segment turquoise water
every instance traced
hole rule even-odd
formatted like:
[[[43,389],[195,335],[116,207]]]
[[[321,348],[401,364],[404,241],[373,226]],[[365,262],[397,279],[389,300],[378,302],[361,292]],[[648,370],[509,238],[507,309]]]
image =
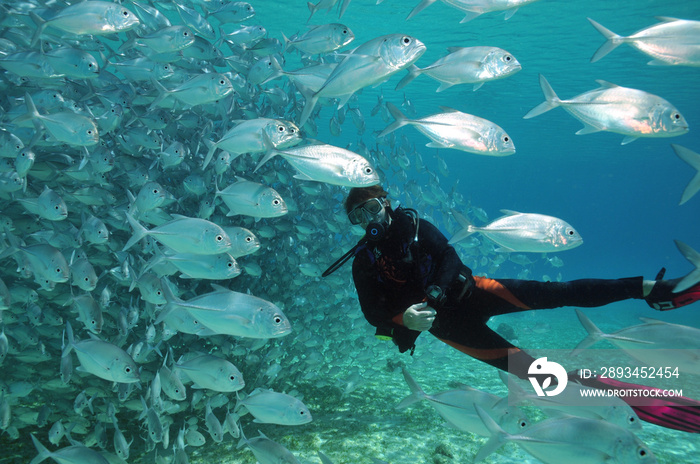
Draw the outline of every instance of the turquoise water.
[[[329,124],[337,111],[326,105],[303,131],[306,137],[361,152],[378,167],[392,198],[430,218],[449,236],[456,228],[444,213],[454,207],[481,224],[473,209],[480,208],[493,220],[503,209],[552,215],[569,221],[583,237],[584,245],[552,256],[528,255],[531,265],[518,264],[457,245],[457,249],[476,274],[507,278],[560,279],[653,275],[664,265],[672,278],[693,270],[672,242],[676,238],[699,250],[700,197],[678,206],[682,191],[695,172],[670,149],[673,142],[700,152],[696,126],[700,122],[698,68],[647,66],[648,58],[625,44],[594,64],[589,59],[604,40],[585,18],[590,17],[618,34],[628,35],[656,23],[656,16],[700,20],[698,1],[539,1],[523,7],[506,22],[502,13],[490,13],[460,25],[462,14],[439,1],[405,22],[413,2],[352,0],[341,20],[336,10],[316,12],[309,24],[341,22],[351,28],[356,38],[346,50],[383,34],[400,33],[419,38],[428,49],[416,64],[422,68],[446,54],[447,46],[500,46],[514,55],[524,68],[514,76],[484,84],[477,92],[466,84],[435,93],[438,83],[422,75],[400,91],[393,91],[403,72],[375,88],[365,88],[347,106],[361,111],[366,126],[361,135],[348,112],[340,136],[331,135]],[[462,384],[501,395],[506,392],[495,370],[455,351],[428,336],[420,337],[415,356],[400,355],[392,345],[375,339],[356,302],[348,265],[325,280],[299,272],[299,264],[316,264],[323,270],[358,239],[357,231],[350,231],[339,205],[347,189],[296,180],[288,163],[277,159],[253,174],[253,158],[244,154],[218,181],[220,186],[232,183],[237,175],[274,187],[291,207],[288,216],[257,221],[227,214],[222,204],[209,219],[219,224],[245,226],[259,236],[262,249],[238,260],[245,272],[222,285],[272,301],[284,310],[294,329],[290,335],[263,343],[231,337],[201,337],[179,334],[158,346],[164,356],[169,346],[176,356],[199,350],[224,355],[242,371],[248,393],[257,387],[295,394],[310,408],[314,421],[300,426],[257,424],[246,414],[239,422],[249,439],[259,431],[288,448],[301,462],[318,463],[321,450],[336,463],[370,463],[374,457],[393,464],[470,462],[486,439],[448,428],[436,411],[422,402],[400,412],[395,407],[409,392],[398,367],[404,363],[426,392],[435,393]],[[107,453],[114,453],[112,421],[105,419],[108,402],[116,406],[120,429],[132,443],[130,462],[170,462],[179,429],[195,424],[208,440],[204,446],[185,448],[190,462],[255,463],[252,453],[228,434],[220,444],[212,441],[206,431],[204,405],[188,385],[187,400],[160,414],[169,431],[169,446],[146,444],[140,402],[163,359],[156,355],[142,363],[142,387],[122,402],[108,381],[76,372],[68,386],[60,380],[61,339],[65,321],[71,321],[81,340],[89,335],[66,304],[72,294],[85,292],[60,282],[53,291],[41,291],[33,279],[19,276],[14,259],[2,256],[0,276],[16,297],[10,309],[0,313],[11,345],[0,375],[12,410],[7,431],[0,435],[0,462],[29,462],[36,454],[29,433],[53,450],[46,435],[53,422],[76,423],[72,438],[100,450],[94,427],[105,423]],[[112,234],[109,245],[81,247],[101,278],[92,296],[97,300],[106,286],[112,294],[101,337],[125,348],[143,339],[156,308],[140,299],[142,290],[118,282],[112,271],[125,259],[118,253],[132,233],[122,216],[129,203],[126,188],[136,195],[141,185],[125,174],[137,165],[180,201],[164,206],[166,213],[196,216],[202,201],[213,197],[213,179],[198,170],[204,152],[201,133],[230,127],[231,120],[242,118],[239,107],[252,102],[256,114],[298,121],[289,104],[282,113],[269,114],[263,98],[254,93],[250,100],[238,94],[227,115],[205,112],[194,128],[176,124],[187,111],[166,109],[171,124],[155,132],[165,144],[180,138],[194,154],[177,167],[165,171],[152,164],[158,150],[144,150],[130,156],[117,141],[127,124],[100,138],[115,155],[115,167],[102,181],[96,175],[82,181],[47,174],[69,169],[55,154],[67,154],[79,162],[82,150],[58,144],[34,147],[38,158],[27,179],[27,192],[2,193],[1,213],[15,222],[14,234],[33,244],[32,233],[58,230],[64,237],[71,232],[27,213],[10,198],[36,197],[46,184],[65,197],[69,212],[68,221],[78,228],[87,212],[105,220]],[[621,146],[622,135],[604,132],[577,136],[581,124],[560,108],[526,121],[521,117],[543,100],[537,75],[544,75],[562,100],[595,88],[598,79],[660,95],[679,109],[690,125],[690,133],[669,139],[642,138]],[[516,145],[516,154],[500,158],[426,147],[427,139],[410,126],[395,131],[397,143],[415,150],[404,165],[389,145],[377,143],[376,134],[390,123],[370,114],[380,96],[400,107],[409,100],[419,117],[439,112],[442,105],[489,119],[505,129]],[[571,307],[493,319],[491,326],[507,323],[514,329],[523,349],[572,349],[585,335]],[[637,323],[640,316],[700,327],[698,305],[659,314],[637,300],[586,311],[604,331],[612,331]],[[243,24],[264,26],[271,39],[303,32],[309,15],[304,1],[253,1],[256,15]],[[698,453],[698,436],[646,424],[638,435],[664,464],[693,463]],[[75,88],[46,82],[18,82],[8,72],[3,79],[3,112],[11,114],[26,92],[57,87],[90,108],[105,104],[81,80]],[[92,185],[109,188],[117,199],[111,206],[87,206],[69,196],[79,188]],[[62,316],[59,324],[27,319],[29,305],[21,297],[27,288],[38,290],[38,306]],[[538,462],[511,443],[484,460],[489,463]],[[148,108],[136,95],[153,93],[148,81],[123,90],[131,100],[125,121]],[[118,334],[120,308],[137,308],[140,322],[122,339]],[[206,281],[170,278],[188,298],[212,290]],[[220,422],[237,401],[235,392],[218,396],[210,392]],[[94,413],[76,414],[72,402],[83,389],[94,398]],[[189,173],[201,174],[208,188],[198,197],[182,187]],[[138,273],[153,256],[134,247],[130,261]],[[286,71],[302,67],[298,53],[284,53]],[[262,85],[292,93],[285,77]],[[44,424],[37,424],[36,416],[46,403],[53,411]],[[127,38],[122,34],[104,40],[113,49]],[[9,15],[2,24],[6,37],[14,37]],[[37,335],[40,345],[21,337],[25,330]],[[34,135],[26,130],[17,132],[27,145]],[[387,168],[375,154],[379,149],[390,161]],[[23,34],[34,30],[24,15]],[[3,125],[12,132],[11,118],[4,114]],[[176,23],[175,13],[154,2]],[[549,260],[555,255],[564,262],[556,268]],[[542,417],[533,407],[527,411],[534,420]],[[311,223],[313,231],[299,230],[302,223]],[[111,99],[108,86],[101,97]],[[164,338],[159,326],[155,341]],[[71,247],[61,249],[70,259]]]

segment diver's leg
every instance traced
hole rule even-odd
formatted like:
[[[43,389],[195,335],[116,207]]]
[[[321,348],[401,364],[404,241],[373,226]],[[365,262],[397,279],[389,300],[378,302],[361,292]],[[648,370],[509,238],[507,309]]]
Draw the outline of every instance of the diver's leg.
[[[596,307],[627,299],[643,299],[642,277],[634,278],[612,279],[584,279],[565,282],[546,282],[510,279],[498,279],[496,282],[507,291],[508,298],[499,295],[509,303],[493,307],[491,315],[503,314],[530,309],[547,309],[567,306]],[[475,281],[477,286],[485,286],[486,282]],[[513,303],[513,299],[518,303]]]

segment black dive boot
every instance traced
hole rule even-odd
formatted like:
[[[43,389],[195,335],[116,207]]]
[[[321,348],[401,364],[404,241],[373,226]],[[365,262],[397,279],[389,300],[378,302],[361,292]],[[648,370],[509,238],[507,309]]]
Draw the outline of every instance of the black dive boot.
[[[696,301],[700,300],[700,282],[682,291],[675,293],[673,291],[677,284],[682,278],[667,280],[662,280],[666,270],[663,267],[659,272],[656,278],[656,282],[648,296],[645,299],[649,306],[657,310],[663,311],[675,309],[692,303]]]

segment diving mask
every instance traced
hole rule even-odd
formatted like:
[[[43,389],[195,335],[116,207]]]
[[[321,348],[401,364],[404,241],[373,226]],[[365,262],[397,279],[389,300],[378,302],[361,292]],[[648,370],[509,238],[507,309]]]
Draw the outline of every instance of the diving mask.
[[[380,215],[384,209],[385,203],[383,198],[372,198],[362,203],[351,210],[348,214],[348,218],[353,225],[367,224],[378,220]]]

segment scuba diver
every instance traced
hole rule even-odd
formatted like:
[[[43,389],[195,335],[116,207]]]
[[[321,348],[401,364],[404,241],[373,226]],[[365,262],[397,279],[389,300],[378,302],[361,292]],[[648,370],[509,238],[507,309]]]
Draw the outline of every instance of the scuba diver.
[[[470,356],[521,378],[528,378],[528,369],[535,359],[487,326],[487,321],[493,316],[522,311],[570,306],[596,307],[627,299],[644,299],[655,310],[669,310],[690,304],[700,299],[700,282],[676,294],[672,290],[681,279],[663,280],[663,268],[656,280],[645,280],[641,277],[614,279],[585,279],[566,282],[545,282],[509,279],[492,279],[473,275],[441,232],[432,223],[419,218],[414,210],[403,208],[392,209],[386,190],[379,185],[351,189],[344,205],[351,224],[363,226],[366,233],[359,243],[326,271],[324,277],[339,268],[344,262],[354,256],[352,274],[362,312],[369,323],[376,328],[378,337],[393,340],[400,352],[414,351],[416,338],[425,330],[440,340]],[[655,399],[644,407],[631,405],[641,419],[670,428],[696,433],[700,432],[700,402],[682,397]],[[597,377],[583,379],[571,372],[569,379],[591,387],[608,388],[611,383]],[[614,388],[621,389],[641,386],[614,381]]]

